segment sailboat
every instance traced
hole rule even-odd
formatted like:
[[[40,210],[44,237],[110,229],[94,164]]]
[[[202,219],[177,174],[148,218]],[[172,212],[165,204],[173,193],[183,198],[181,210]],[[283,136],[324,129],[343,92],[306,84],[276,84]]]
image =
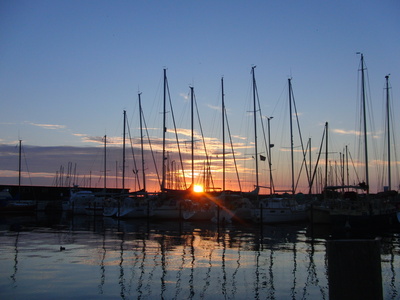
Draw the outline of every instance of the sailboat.
[[[105,216],[122,218],[129,219],[143,218],[148,217],[152,215],[152,209],[151,204],[144,189],[139,191],[127,194],[125,190],[125,155],[126,119],[126,112],[124,109],[123,114],[123,151],[122,194],[117,196],[115,194],[114,198],[108,199],[104,199],[104,203],[103,214]],[[139,96],[139,102],[140,114],[142,114],[141,108],[141,104],[140,93]],[[142,150],[143,148],[143,141],[142,143]],[[142,154],[143,156],[143,149]]]
[[[164,67],[163,74],[163,133],[162,158],[162,169],[161,190],[158,196],[152,201],[154,206],[154,213],[153,217],[157,219],[182,219],[182,208],[181,203],[182,199],[186,198],[186,194],[191,190],[189,189],[183,189],[179,190],[167,188],[167,166],[168,160],[166,149],[166,134],[167,130],[166,123],[166,104],[167,92],[169,94],[167,77],[166,73],[166,69]],[[180,153],[179,142],[178,144],[178,150]],[[172,106],[170,101],[171,109],[172,112]],[[183,173],[183,178],[185,177]],[[173,119],[174,117],[172,113]],[[182,159],[181,162],[182,165]]]
[[[292,118],[292,89],[291,78],[288,79],[290,125],[291,153],[291,187],[290,191],[292,195],[286,193],[281,196],[273,196],[265,198],[259,200],[259,207],[253,210],[254,221],[266,224],[275,223],[281,223],[305,221],[307,218],[307,213],[308,207],[304,204],[299,204],[294,197],[295,192],[294,169],[294,160]],[[269,164],[271,169],[271,162],[269,157]]]
[[[330,211],[331,220],[335,228],[342,229],[363,229],[361,230],[383,228],[391,226],[396,222],[396,210],[385,197],[379,197],[370,194],[369,186],[368,149],[366,109],[365,73],[364,57],[362,53],[357,53],[361,55],[360,69],[361,73],[361,98],[363,125],[364,152],[365,174],[365,181],[360,183],[358,187],[364,190],[366,194],[358,194],[354,192],[347,193],[348,197],[336,207]]]
[[[0,191],[0,213],[12,213],[33,212],[37,207],[35,200],[20,200],[21,194],[21,172],[22,168],[21,164],[22,152],[22,139],[19,142],[19,166],[18,189],[18,195],[15,200],[12,196],[8,189]]]
[[[153,206],[153,202],[149,197],[146,191],[146,180],[145,175],[144,156],[143,143],[142,120],[143,114],[141,102],[141,93],[138,94],[139,105],[140,123],[141,145],[142,167],[143,185],[143,189],[141,189],[139,184],[139,191],[133,192],[129,196],[124,198],[121,205],[118,217],[128,219],[134,219],[151,217],[154,215]]]
[[[343,191],[346,187],[345,186],[335,187],[328,187],[327,183],[328,177],[328,153],[329,155],[328,146],[328,133],[329,135],[328,126],[328,122],[326,122],[324,128],[324,132],[321,144],[317,162],[311,180],[310,189],[309,193],[311,194],[311,188],[313,184],[315,177],[316,172],[324,141],[325,141],[325,180],[323,196],[324,198],[320,201],[317,199],[312,202],[310,207],[309,214],[309,219],[311,223],[316,224],[331,224],[330,211],[336,201],[330,197],[336,188],[341,188]]]
[[[227,191],[225,185],[226,164],[225,147],[225,116],[226,112],[225,108],[224,91],[224,83],[223,78],[221,78],[222,102],[222,145],[223,151],[222,155],[223,159],[222,174],[222,193],[209,193],[197,196],[192,193],[192,199],[186,200],[183,203],[183,218],[189,220],[211,220],[216,223],[222,222],[227,223],[234,221],[250,220],[252,216],[252,210],[253,206],[248,198],[243,197],[242,192],[235,192]],[[194,142],[193,139],[193,125],[192,128],[192,146]],[[193,152],[193,146],[192,149],[192,162],[194,161]],[[194,174],[193,163],[192,164],[192,174]],[[192,109],[193,107],[193,93],[192,95]],[[192,187],[194,184],[193,177],[192,179]],[[258,195],[258,188],[256,188],[257,193]]]
[[[240,193],[231,192],[226,190],[226,173],[225,138],[225,118],[226,110],[225,106],[224,83],[223,78],[221,78],[222,100],[222,132],[223,154],[223,180],[222,193],[216,198],[217,210],[213,220],[217,222],[221,221],[226,222],[236,221],[240,222],[252,219],[252,215],[253,205],[248,198],[244,197],[245,193],[240,190]],[[258,162],[256,158],[256,185],[254,191],[246,194],[253,196],[258,197],[259,190],[258,177]],[[253,87],[255,88],[254,67],[252,68],[253,76]],[[257,137],[255,133],[255,145],[257,145]],[[256,110],[254,107],[254,114],[256,114]],[[256,131],[256,123],[254,123],[255,129]],[[257,154],[257,146],[255,146],[256,151]]]
[[[18,200],[14,199],[8,189],[3,189],[5,190],[0,191],[0,213],[27,213],[34,212],[36,205],[34,201],[30,200]]]
[[[197,192],[194,190],[195,184],[194,178],[195,174],[194,165],[194,106],[194,88],[190,86],[191,102],[191,170],[192,176],[191,181],[191,185],[185,199],[181,202],[182,216],[183,219],[192,221],[209,220],[213,219],[215,205],[213,201],[202,192]]]
[[[111,202],[111,200],[106,198],[107,192],[106,194],[107,190],[106,184],[107,180],[106,172],[107,170],[106,166],[107,166],[106,160],[107,146],[107,137],[105,134],[104,139],[104,158],[103,163],[104,171],[104,186],[103,191],[100,195],[96,195],[96,197],[95,198],[91,200],[85,208],[86,212],[87,215],[96,216],[103,216],[104,214],[104,207],[106,203],[107,202]]]

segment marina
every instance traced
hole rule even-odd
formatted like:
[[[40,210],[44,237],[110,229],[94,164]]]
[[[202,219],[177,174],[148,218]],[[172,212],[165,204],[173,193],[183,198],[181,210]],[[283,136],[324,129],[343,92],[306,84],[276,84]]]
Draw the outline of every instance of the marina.
[[[334,237],[327,226],[310,227],[308,223],[261,225],[234,223],[223,225],[209,222],[126,220],[95,216],[39,213],[28,216],[0,216],[0,229],[0,294],[2,299],[89,299],[317,299],[339,299],[339,295],[353,295],[347,290],[342,290],[348,277],[357,274],[351,281],[352,292],[373,297],[364,299],[398,299],[400,294],[400,238],[399,231],[394,230],[367,233],[362,236],[348,236]],[[368,273],[361,270],[352,270],[352,265],[344,266],[340,262],[350,260],[368,269]],[[348,252],[361,243],[363,250],[349,256]],[[331,265],[343,267],[338,278],[335,269]],[[350,248],[343,248],[343,240],[351,243]],[[370,255],[378,252],[378,257]]]
[[[400,173],[398,115],[400,111],[398,98],[399,40],[398,4],[393,1],[352,1],[340,4],[328,2],[226,2],[173,1],[167,5],[143,1],[38,1],[3,1],[0,85],[3,108],[0,145],[0,299],[263,299],[400,300]]]

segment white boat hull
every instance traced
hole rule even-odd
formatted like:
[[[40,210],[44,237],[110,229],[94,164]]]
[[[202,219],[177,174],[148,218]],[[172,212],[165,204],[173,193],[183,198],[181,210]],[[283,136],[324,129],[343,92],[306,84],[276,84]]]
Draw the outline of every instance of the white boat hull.
[[[259,208],[253,209],[253,217],[255,221],[266,224],[281,223],[286,223],[295,222],[306,221],[308,217],[308,211],[305,205],[301,205],[297,203],[298,202],[291,198],[267,198],[260,200]]]

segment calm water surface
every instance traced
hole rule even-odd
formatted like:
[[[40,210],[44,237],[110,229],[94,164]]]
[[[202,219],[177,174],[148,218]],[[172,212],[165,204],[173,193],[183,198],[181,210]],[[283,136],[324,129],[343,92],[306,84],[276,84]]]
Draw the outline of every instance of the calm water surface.
[[[329,299],[329,289],[332,284],[328,277],[327,232],[319,228],[309,229],[307,224],[266,226],[238,224],[222,226],[210,223],[125,221],[119,221],[107,218],[52,216],[40,215],[36,216],[0,217],[0,299],[195,299]],[[399,232],[381,233],[380,253],[381,281],[383,299],[400,299],[400,255]]]

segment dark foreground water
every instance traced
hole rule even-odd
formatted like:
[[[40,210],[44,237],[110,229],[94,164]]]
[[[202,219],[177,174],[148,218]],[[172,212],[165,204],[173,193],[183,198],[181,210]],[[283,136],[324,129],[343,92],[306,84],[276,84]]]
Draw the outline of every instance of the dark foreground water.
[[[329,274],[328,267],[337,257],[329,258],[327,248],[330,233],[319,227],[310,230],[308,224],[264,226],[238,224],[222,226],[210,223],[125,221],[118,221],[108,218],[52,216],[39,215],[26,217],[0,217],[0,299],[208,299],[333,299],[332,289],[342,289],[341,277],[356,270],[343,270],[341,274]],[[378,260],[372,263],[379,267],[378,276],[366,277],[365,289],[381,292],[381,299],[400,299],[400,250],[399,233],[393,232],[380,233]],[[360,270],[358,276],[362,279],[370,271]],[[359,257],[358,253],[353,253],[355,259]],[[372,258],[360,258],[369,262]]]

